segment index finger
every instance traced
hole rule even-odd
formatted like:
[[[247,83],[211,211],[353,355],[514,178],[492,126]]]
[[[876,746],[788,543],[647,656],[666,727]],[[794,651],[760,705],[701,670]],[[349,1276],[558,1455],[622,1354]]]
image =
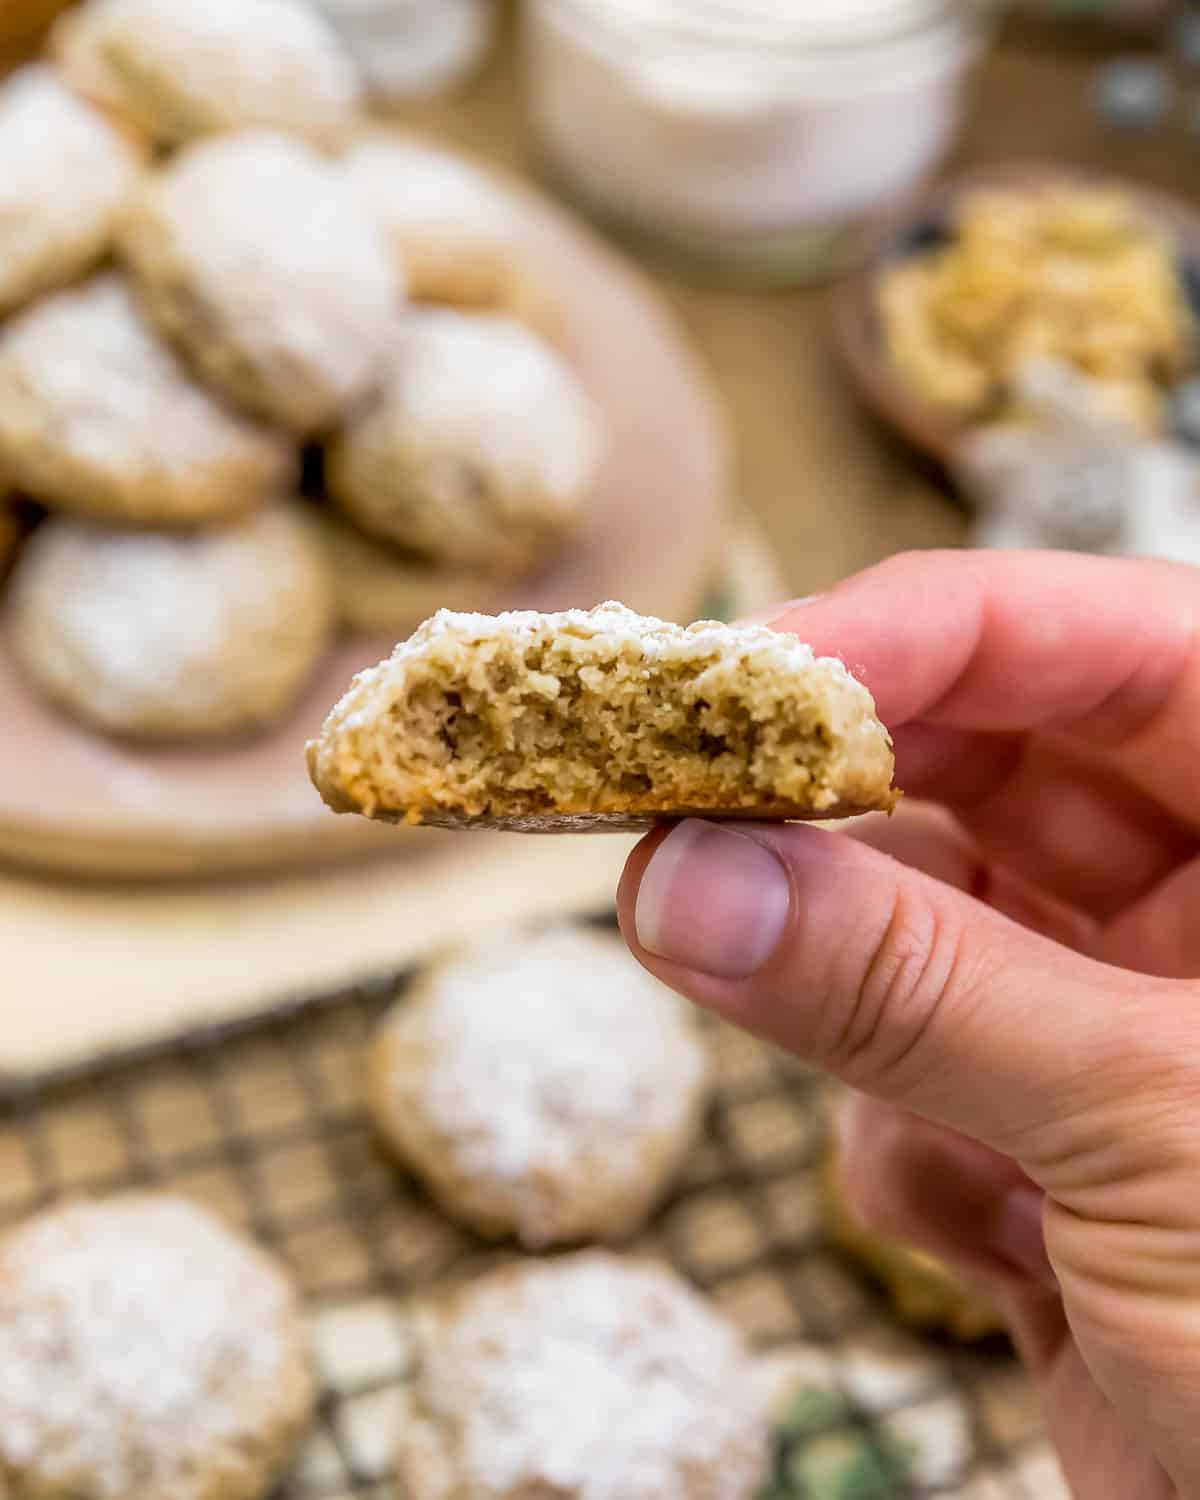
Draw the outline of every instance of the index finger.
[[[1071,553],[931,552],[902,554],[848,580],[824,596],[779,610],[770,625],[794,632],[820,653],[837,656],[872,689],[881,718],[902,744],[908,726],[917,738],[934,729],[960,734],[1017,735],[1038,731],[1072,736],[1107,754],[1133,781],[1183,818],[1200,820],[1200,793],[1194,763],[1200,747],[1200,570],[1156,561],[1100,558]]]

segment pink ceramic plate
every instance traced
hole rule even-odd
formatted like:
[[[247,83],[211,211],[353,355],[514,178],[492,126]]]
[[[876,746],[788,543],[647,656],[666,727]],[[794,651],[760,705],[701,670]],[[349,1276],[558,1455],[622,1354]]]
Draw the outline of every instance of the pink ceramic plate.
[[[45,706],[27,687],[11,661],[0,624],[0,856],[80,875],[147,877],[259,869],[379,847],[417,849],[438,834],[387,830],[326,812],[307,778],[302,746],[356,671],[391,650],[391,640],[353,640],[332,651],[293,714],[267,737],[239,746],[182,750],[150,749],[113,743],[76,726]],[[564,214],[530,193],[526,215],[529,258],[565,303],[564,348],[606,415],[611,444],[597,493],[580,533],[553,565],[496,604],[540,608],[589,607],[612,596],[640,610],[688,620],[701,606],[720,537],[727,469],[723,428],[706,380],[657,297],[634,271]]]

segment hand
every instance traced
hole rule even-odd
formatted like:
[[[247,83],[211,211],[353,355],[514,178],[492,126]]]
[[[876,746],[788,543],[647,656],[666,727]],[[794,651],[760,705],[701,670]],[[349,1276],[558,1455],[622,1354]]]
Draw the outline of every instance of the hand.
[[[815,600],[782,609],[772,623],[841,658],[867,682],[896,741],[898,782],[910,795],[895,818],[866,820],[849,833],[802,826],[683,824],[651,834],[630,857],[619,895],[622,926],[633,952],[653,973],[697,1002],[803,1056],[862,1091],[845,1126],[850,1200],[862,1215],[990,1279],[1037,1381],[1069,1481],[1080,1500],[1200,1498],[1200,983],[1200,836],[1200,573],[1171,565],[1051,554],[929,553],[895,558]]]

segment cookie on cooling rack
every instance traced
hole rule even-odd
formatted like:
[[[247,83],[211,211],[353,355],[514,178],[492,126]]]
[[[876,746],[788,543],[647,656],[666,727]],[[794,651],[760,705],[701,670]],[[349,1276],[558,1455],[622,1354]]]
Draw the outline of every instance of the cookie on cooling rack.
[[[486,608],[504,594],[509,581],[482,573],[442,567],[361,533],[326,504],[306,504],[297,508],[326,558],[332,580],[338,619],[346,629],[396,638],[410,633],[426,618],[442,605],[462,609]]]
[[[708,1054],[686,1004],[637,965],[616,935],[566,926],[535,936],[512,934],[455,954],[430,968],[384,1022],[372,1049],[369,1093],[373,1115],[384,1137],[430,1188],[449,1213],[488,1235],[514,1235],[527,1248],[627,1237],[645,1221],[698,1136],[708,1092]]]
[[[465,310],[503,312],[551,339],[557,335],[560,323],[558,305],[527,265],[528,255],[519,233],[519,205],[515,195],[482,170],[453,154],[413,138],[390,135],[363,138],[345,155],[346,169],[365,209],[376,219],[407,278],[414,302],[445,304]]]
[[[139,149],[96,110],[73,93],[50,67],[35,64],[19,69],[0,85],[0,316],[38,295],[72,279],[103,255],[111,241],[119,215],[139,179],[143,163]]]
[[[573,372],[550,346],[512,319],[438,309],[409,313],[395,330],[386,380],[374,400],[352,416],[330,444],[326,480],[337,503],[362,529],[448,566],[520,573],[542,559],[570,531],[593,488],[602,447],[598,414]]]
[[[308,1427],[315,1400],[299,1303],[281,1267],[182,1198],[131,1194],[103,1201],[73,1203],[44,1213],[0,1238],[0,1486],[7,1495],[56,1500],[258,1500],[270,1490]]]
[[[38,528],[16,570],[11,587],[11,643],[19,664],[35,687],[74,717],[113,735],[175,740],[226,735],[266,727],[288,707],[327,644],[332,628],[332,597],[323,562],[305,529],[285,507],[273,507],[237,524],[199,533],[119,532],[77,520],[55,519]]]
[[[380,377],[393,339],[396,308],[403,291],[379,230],[361,210],[340,169],[300,142],[269,131],[248,131],[194,143],[148,179],[134,200],[123,226],[120,244],[151,318],[215,390],[247,409],[301,435],[333,425]]]
[[[817,657],[793,636],[760,628],[704,622],[683,629],[610,602],[591,611],[511,612],[494,617],[439,612],[379,666],[360,673],[308,748],[310,774],[328,806],[387,821],[546,832],[644,828],[659,819],[689,816],[801,819],[892,808],[893,753],[869,692],[835,659]]]
[[[915,1330],[939,1330],[965,1343],[1003,1333],[1005,1325],[997,1310],[980,1289],[970,1284],[945,1263],[926,1252],[874,1232],[856,1219],[845,1202],[838,1173],[836,1153],[828,1154],[822,1176],[822,1196],[825,1225],[833,1242],[874,1276],[887,1293],[900,1319]]]
[[[552,1494],[559,1500],[751,1500],[768,1471],[768,1429],[745,1350],[736,1331],[671,1269],[658,1264],[587,1252],[552,1261],[511,1266],[488,1275],[417,1319],[412,1415],[400,1434],[399,1471],[405,1493],[415,1500],[443,1500],[454,1494],[509,1500]]]
[[[62,291],[21,313],[0,331],[0,467],[24,490],[50,506],[112,523],[167,527],[217,521],[250,509],[286,485],[294,469],[290,445],[210,398],[144,321],[123,277],[106,272],[78,288]]]
[[[107,0],[88,0],[62,17],[52,33],[51,50],[74,85],[164,145],[175,145],[202,135],[255,126],[271,127],[327,146],[343,141],[355,120],[360,96],[359,74],[334,31],[314,7],[289,0]]]

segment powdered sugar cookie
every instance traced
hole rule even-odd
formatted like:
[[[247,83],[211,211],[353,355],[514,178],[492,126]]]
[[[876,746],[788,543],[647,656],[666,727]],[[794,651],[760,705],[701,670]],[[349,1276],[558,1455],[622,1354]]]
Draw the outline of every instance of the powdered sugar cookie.
[[[486,1277],[418,1320],[412,1418],[400,1436],[399,1467],[405,1493],[415,1500],[526,1500],[553,1495],[556,1500],[751,1500],[767,1474],[768,1426],[739,1334],[669,1267],[589,1251],[558,1260],[507,1267]]]
[[[219,404],[202,389],[144,321],[123,278],[105,273],[79,288],[63,291],[24,312],[0,330],[0,463],[17,485],[51,506],[112,522],[156,526],[193,525],[245,512],[287,484],[294,466],[289,444]]]
[[[65,72],[83,92],[104,103],[160,143],[175,145],[198,136],[253,126],[274,128],[330,146],[344,138],[355,121],[360,91],[357,71],[333,29],[310,5],[286,0],[93,0],[62,17],[53,32],[52,48]]]
[[[638,966],[616,936],[568,926],[535,937],[513,934],[454,955],[429,970],[383,1024],[371,1054],[371,1101],[374,1117],[385,1137],[431,1188],[448,1212],[488,1234],[513,1234],[527,1247],[626,1236],[643,1224],[698,1135],[707,1094],[708,1056],[686,1004]]]
[[[390,134],[361,139],[346,155],[346,169],[365,209],[376,219],[405,275],[413,301],[446,304],[466,310],[503,312],[552,339],[559,332],[558,306],[527,266],[527,250],[520,237],[519,202],[497,181],[458,156],[417,139]]]
[[[520,610],[493,617],[439,612],[380,665],[359,674],[308,748],[310,774],[331,808],[389,821],[546,832],[644,828],[658,819],[690,816],[788,819],[819,818],[893,807],[893,753],[870,694],[836,658],[818,658],[794,636],[760,627],[701,622],[683,629],[610,602],[592,610],[542,614]]]
[[[199,533],[119,532],[65,519],[47,522],[35,534],[14,575],[11,603],[11,646],[28,677],[48,697],[81,720],[115,735],[174,739],[228,734],[267,726],[289,705],[329,640],[333,605],[323,562],[306,532],[286,508],[277,506],[236,525]]]
[[[289,1460],[312,1415],[314,1391],[297,1299],[283,1273],[268,1257],[180,1198],[130,1194],[105,1201],[75,1203],[43,1213],[0,1239],[0,1491],[20,1500],[259,1500]]]
[[[303,435],[331,425],[368,392],[382,371],[392,341],[396,305],[403,291],[377,228],[363,213],[339,169],[301,143],[270,132],[252,131],[208,140],[184,149],[137,194],[120,241],[152,318],[212,385],[234,402]]]
[[[297,508],[325,556],[331,576],[339,621],[349,630],[395,637],[411,633],[425,618],[442,606],[458,609],[484,608],[506,593],[507,581],[484,574],[439,566],[363,534],[326,505],[304,505]]]
[[[0,84],[0,315],[9,312],[24,302],[81,274],[108,249],[119,215],[141,175],[142,158],[135,146],[94,109],[70,91],[50,67],[30,64]]]
[[[488,572],[523,571],[561,540],[575,522],[593,487],[602,446],[598,415],[575,375],[553,349],[512,319],[428,309],[403,318],[394,336],[386,379],[376,399],[351,418],[330,445],[327,470],[330,492],[351,518],[365,530],[443,564]]]
[[[824,1166],[822,1187],[825,1224],[832,1241],[879,1280],[902,1322],[918,1330],[941,1330],[966,1343],[1004,1332],[1005,1322],[985,1292],[935,1256],[897,1240],[880,1235],[857,1220],[844,1199],[835,1153],[831,1153]]]

